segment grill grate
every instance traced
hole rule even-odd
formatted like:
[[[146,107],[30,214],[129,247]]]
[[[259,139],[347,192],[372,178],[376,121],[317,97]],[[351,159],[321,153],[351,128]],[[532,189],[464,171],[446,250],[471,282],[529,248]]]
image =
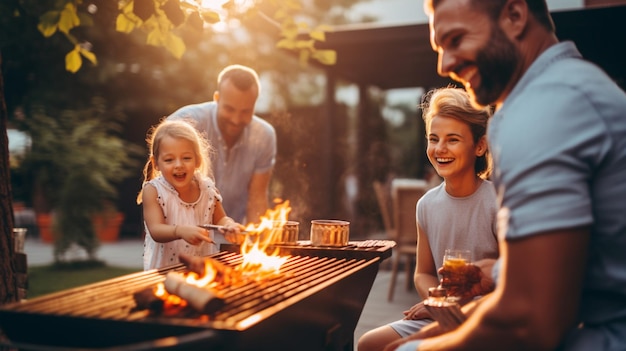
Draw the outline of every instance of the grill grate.
[[[250,280],[219,288],[220,293],[226,304],[211,316],[194,313],[174,317],[153,315],[147,310],[137,310],[133,294],[148,289],[165,280],[165,275],[170,272],[181,272],[186,269],[183,263],[158,270],[136,273],[0,307],[0,326],[11,341],[84,348],[141,342],[168,336],[182,336],[204,330],[214,330],[221,341],[229,339],[227,349],[265,349],[258,341],[263,339],[268,349],[281,345],[300,345],[309,338],[304,349],[317,350],[328,344],[333,345],[351,343],[357,322],[381,261],[390,256],[392,245],[381,247],[366,247],[355,245],[350,249],[282,248],[281,256],[289,256],[278,274],[258,281]],[[242,262],[242,255],[227,248],[209,257],[233,268]],[[83,335],[88,330],[99,331],[96,337]],[[48,331],[51,324],[55,325],[57,332]],[[268,333],[277,335],[278,340],[271,340]],[[275,333],[284,328],[289,330],[284,333]],[[31,330],[42,330],[35,333]]]
[[[215,314],[215,319],[208,322],[221,321],[237,322],[303,292],[312,291],[323,282],[368,263],[364,260],[293,256],[286,261],[278,275],[258,282],[254,281],[223,287],[220,290],[225,301],[225,306]],[[22,312],[110,319],[134,319],[149,318],[148,311],[132,312],[136,305],[133,297],[134,293],[154,286],[165,279],[164,273],[172,271],[182,271],[185,266],[177,265],[165,270],[142,272],[38,298],[17,305],[12,309],[17,312]],[[241,255],[231,253],[220,253],[210,257],[233,267],[242,261]]]

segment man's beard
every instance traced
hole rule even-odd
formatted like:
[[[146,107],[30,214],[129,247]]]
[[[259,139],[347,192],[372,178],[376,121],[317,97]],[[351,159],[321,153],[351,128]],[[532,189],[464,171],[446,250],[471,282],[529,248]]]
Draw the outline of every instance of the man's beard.
[[[494,103],[498,101],[512,77],[521,55],[518,50],[498,27],[494,27],[492,31],[490,39],[485,46],[478,52],[475,63],[481,78],[479,87],[470,87],[469,92],[473,98],[474,102],[482,106],[486,106]]]

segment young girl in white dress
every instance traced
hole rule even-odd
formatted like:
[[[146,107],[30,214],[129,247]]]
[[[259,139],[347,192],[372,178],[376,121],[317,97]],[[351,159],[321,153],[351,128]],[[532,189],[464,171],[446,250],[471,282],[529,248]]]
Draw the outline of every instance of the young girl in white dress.
[[[229,234],[226,239],[240,232],[242,226],[226,215],[222,205],[222,198],[212,178],[210,159],[206,156],[210,150],[208,142],[200,136],[194,127],[185,121],[174,121],[164,120],[149,131],[147,140],[150,154],[144,169],[144,180],[137,200],[138,204],[143,204],[145,235],[144,252],[143,256],[144,270],[154,269],[179,263],[179,254],[183,253],[196,256],[205,256],[219,251],[211,233],[197,225],[203,224],[218,224],[226,227]]]

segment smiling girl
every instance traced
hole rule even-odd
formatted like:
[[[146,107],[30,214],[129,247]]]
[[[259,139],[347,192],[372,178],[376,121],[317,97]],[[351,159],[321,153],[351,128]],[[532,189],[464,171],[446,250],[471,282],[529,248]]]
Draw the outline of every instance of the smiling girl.
[[[205,156],[211,149],[205,139],[201,137],[193,126],[182,120],[165,120],[149,131],[147,140],[150,155],[144,169],[144,181],[137,202],[143,205],[145,232],[144,255],[144,271],[178,263],[180,253],[196,256],[204,256],[218,251],[210,232],[197,226],[201,224],[218,224],[226,227],[230,233],[239,233],[242,226],[226,215],[222,205],[222,198],[211,176],[211,167],[209,158]]]
[[[489,292],[494,287],[490,269],[498,256],[498,245],[496,237],[496,216],[497,208],[496,193],[492,183],[486,179],[490,172],[490,161],[485,134],[488,120],[491,115],[489,108],[477,109],[471,105],[469,96],[463,89],[448,87],[430,91],[422,107],[427,137],[427,156],[438,175],[444,179],[442,183],[429,191],[419,200],[416,207],[417,233],[418,238],[414,282],[421,299],[428,298],[428,288],[439,285],[438,267],[442,266],[444,250],[449,248],[470,250],[474,263],[481,271],[481,280],[479,286],[466,294],[468,298]],[[382,350],[391,342],[408,336],[433,322],[430,315],[421,301],[404,312],[405,318],[369,331],[358,340],[358,351]]]
[[[497,204],[495,187],[488,179],[491,169],[491,162],[486,137],[487,124],[491,114],[490,107],[477,108],[471,104],[469,95],[464,89],[448,87],[431,91],[427,97],[427,102],[422,106],[427,138],[427,157],[443,181],[439,186],[432,189],[418,201],[416,214],[418,230],[417,264],[415,275],[415,284],[421,296],[426,297],[429,288],[438,284],[437,268],[442,264],[444,251],[449,248],[471,250],[474,262],[485,258],[493,259],[498,257],[498,246],[496,236],[496,222]]]

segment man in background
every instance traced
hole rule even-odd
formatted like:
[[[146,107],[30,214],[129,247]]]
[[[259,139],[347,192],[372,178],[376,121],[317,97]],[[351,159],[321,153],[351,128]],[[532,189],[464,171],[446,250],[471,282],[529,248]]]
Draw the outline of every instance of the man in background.
[[[256,102],[261,90],[258,74],[251,68],[240,65],[230,65],[223,69],[217,77],[218,89],[214,92],[212,101],[184,106],[171,114],[168,118],[192,120],[194,125],[209,141],[213,149],[211,158],[216,184],[223,198],[223,205],[227,214],[239,223],[258,223],[260,218],[268,208],[268,191],[276,156],[276,134],[272,125],[254,114]]]

